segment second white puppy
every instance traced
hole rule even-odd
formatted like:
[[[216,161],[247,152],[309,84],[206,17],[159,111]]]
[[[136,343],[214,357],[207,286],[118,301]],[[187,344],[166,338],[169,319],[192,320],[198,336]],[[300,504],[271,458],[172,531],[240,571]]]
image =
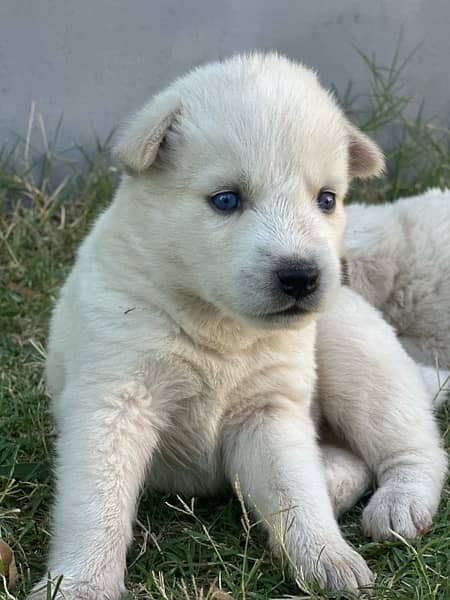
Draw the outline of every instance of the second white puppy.
[[[393,326],[407,351],[418,361],[435,366],[436,362],[443,368],[450,369],[450,190],[429,189],[426,193],[380,205],[353,204],[347,207],[347,224],[345,241],[349,281],[350,285],[381,311],[386,319]]]
[[[49,567],[54,576],[63,574],[64,597],[73,600],[116,600],[124,590],[125,562],[139,491],[147,474],[153,488],[189,495],[211,494],[238,480],[248,505],[264,518],[271,543],[277,548],[280,535],[298,573],[331,589],[356,589],[372,584],[373,576],[365,561],[344,540],[335,519],[326,484],[311,411],[316,379],[315,349],[317,316],[328,306],[349,306],[336,314],[336,319],[359,319],[349,308],[358,303],[350,290],[340,290],[340,261],[344,224],[343,198],[352,177],[377,174],[383,162],[377,146],[352,126],[312,72],[277,55],[253,55],[206,66],[175,82],[132,119],[115,151],[126,172],[111,206],[99,219],[80,249],[75,266],[62,291],[52,319],[47,370],[59,430],[56,497]],[[368,533],[385,538],[390,527],[411,535],[428,526],[438,503],[446,465],[425,391],[410,359],[398,348],[399,368],[413,372],[407,390],[396,370],[377,369],[372,381],[379,386],[341,406],[333,400],[334,389],[324,383],[322,409],[329,422],[372,467],[380,487],[368,508]],[[338,367],[338,387],[364,384],[364,377],[347,382]],[[369,306],[359,327],[363,338],[366,319],[380,318]],[[343,360],[339,353],[322,362],[324,371]],[[370,351],[359,366],[370,376]],[[321,330],[333,331],[323,320]],[[386,334],[387,343],[398,344]]]

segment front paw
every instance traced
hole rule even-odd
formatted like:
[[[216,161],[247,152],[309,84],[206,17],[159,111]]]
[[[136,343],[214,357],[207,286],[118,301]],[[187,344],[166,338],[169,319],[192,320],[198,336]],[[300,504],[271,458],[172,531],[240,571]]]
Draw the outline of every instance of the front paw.
[[[409,486],[388,486],[377,489],[363,513],[362,522],[362,528],[365,535],[372,537],[375,541],[390,540],[396,539],[394,532],[405,538],[411,539],[428,531],[432,524],[432,517],[433,511],[420,491]]]
[[[325,544],[319,551],[317,556],[310,560],[302,553],[299,562],[299,572],[305,580],[315,581],[325,589],[331,591],[345,591],[357,594],[370,591],[375,581],[375,576],[363,558],[347,544],[342,539],[332,544]]]

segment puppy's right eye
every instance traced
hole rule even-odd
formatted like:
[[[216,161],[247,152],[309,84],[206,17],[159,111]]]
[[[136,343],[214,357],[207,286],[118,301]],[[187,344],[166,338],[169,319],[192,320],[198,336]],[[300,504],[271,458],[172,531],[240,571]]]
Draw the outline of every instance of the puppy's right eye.
[[[224,191],[215,194],[209,197],[209,203],[218,211],[224,213],[230,213],[235,211],[239,209],[241,205],[241,200],[239,194],[235,192],[231,191]]]

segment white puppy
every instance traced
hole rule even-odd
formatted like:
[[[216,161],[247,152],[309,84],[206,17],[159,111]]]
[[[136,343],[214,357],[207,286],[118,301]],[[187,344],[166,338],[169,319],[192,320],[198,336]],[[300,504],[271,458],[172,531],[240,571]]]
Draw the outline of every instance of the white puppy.
[[[366,530],[377,538],[390,536],[390,528],[409,535],[428,527],[438,502],[446,465],[426,393],[413,363],[404,353],[387,325],[378,335],[379,314],[349,289],[340,289],[340,261],[344,224],[343,198],[352,177],[373,175],[383,167],[377,146],[351,125],[311,71],[274,54],[239,57],[195,70],[163,92],[129,122],[115,151],[126,172],[111,206],[104,212],[81,247],[75,266],[62,291],[52,319],[47,373],[59,429],[56,497],[49,569],[54,577],[62,573],[65,599],[117,599],[124,590],[125,559],[139,492],[147,473],[152,487],[188,495],[211,494],[237,480],[250,507],[263,516],[274,549],[283,531],[284,543],[296,569],[308,580],[316,580],[330,589],[355,589],[372,584],[373,576],[363,559],[342,539],[327,490],[311,409],[316,378],[315,357],[316,324],[319,312],[328,304],[330,312],[320,328],[330,337],[335,319],[355,324],[357,339],[379,335],[367,352],[363,343],[358,346],[359,364],[340,369],[345,356],[321,357],[324,373],[335,372],[338,387],[324,379],[322,411],[331,426],[346,439],[371,467],[380,485],[366,512]],[[379,352],[384,343],[388,362]]]
[[[418,196],[398,200],[391,204],[373,205],[353,204],[347,207],[347,225],[345,241],[349,281],[350,285],[381,311],[388,322],[394,327],[406,350],[418,361],[434,366],[437,360],[441,367],[450,368],[450,247],[449,238],[450,216],[450,190],[432,189]]]

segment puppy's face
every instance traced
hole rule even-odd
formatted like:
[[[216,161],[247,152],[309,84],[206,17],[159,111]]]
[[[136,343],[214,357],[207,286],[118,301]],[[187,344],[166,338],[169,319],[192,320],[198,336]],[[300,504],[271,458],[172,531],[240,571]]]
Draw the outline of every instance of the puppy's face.
[[[117,153],[132,176],[127,180],[146,209],[147,223],[141,221],[141,227],[148,227],[149,261],[155,265],[159,284],[170,294],[201,301],[213,306],[222,314],[261,327],[283,327],[296,324],[304,317],[320,310],[333,295],[340,282],[340,257],[344,223],[343,198],[355,169],[366,170],[368,175],[381,168],[382,160],[376,146],[349,124],[329,94],[321,87],[313,73],[280,57],[255,55],[205,67],[183,78],[139,114],[119,143]]]

